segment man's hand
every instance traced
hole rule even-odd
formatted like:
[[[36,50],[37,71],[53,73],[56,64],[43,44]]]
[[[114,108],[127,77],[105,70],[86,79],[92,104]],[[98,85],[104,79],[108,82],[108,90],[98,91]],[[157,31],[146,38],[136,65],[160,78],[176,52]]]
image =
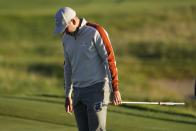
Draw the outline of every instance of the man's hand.
[[[118,105],[121,104],[122,100],[121,102],[121,95],[119,91],[114,91],[113,94],[113,103],[114,105]]]
[[[71,97],[66,97],[65,104],[65,108],[67,113],[71,114],[73,110],[72,99]]]

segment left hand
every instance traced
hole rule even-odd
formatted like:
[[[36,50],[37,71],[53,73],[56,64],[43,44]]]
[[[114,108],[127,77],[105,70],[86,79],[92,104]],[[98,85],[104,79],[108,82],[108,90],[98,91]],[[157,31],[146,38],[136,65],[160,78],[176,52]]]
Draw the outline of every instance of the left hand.
[[[73,111],[72,98],[70,97],[66,97],[65,104],[65,109],[67,113],[71,114]]]
[[[119,91],[114,91],[113,94],[113,103],[114,105],[118,105],[121,104],[122,100],[121,99],[121,95]]]

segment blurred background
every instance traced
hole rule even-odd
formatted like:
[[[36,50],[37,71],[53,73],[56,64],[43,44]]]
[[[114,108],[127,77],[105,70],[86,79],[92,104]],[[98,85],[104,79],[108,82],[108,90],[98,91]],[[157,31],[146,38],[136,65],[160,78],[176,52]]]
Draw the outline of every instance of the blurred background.
[[[103,26],[108,32],[115,52],[119,74],[120,85],[120,89],[123,100],[136,101],[168,101],[185,102],[188,104],[183,107],[167,107],[142,105],[122,106],[118,107],[110,106],[108,114],[108,123],[107,127],[108,131],[134,130],[155,131],[160,130],[183,131],[189,129],[190,131],[196,129],[196,112],[195,91],[196,67],[196,0],[88,0],[35,0],[31,1],[19,0],[0,0],[0,103],[0,127],[3,131],[14,130],[37,130],[44,131],[57,130],[76,131],[76,124],[73,116],[67,115],[64,110],[63,51],[61,41],[59,36],[54,36],[53,31],[55,26],[54,15],[58,9],[65,6],[69,6],[76,10],[78,16],[86,18],[88,21],[97,23]]]

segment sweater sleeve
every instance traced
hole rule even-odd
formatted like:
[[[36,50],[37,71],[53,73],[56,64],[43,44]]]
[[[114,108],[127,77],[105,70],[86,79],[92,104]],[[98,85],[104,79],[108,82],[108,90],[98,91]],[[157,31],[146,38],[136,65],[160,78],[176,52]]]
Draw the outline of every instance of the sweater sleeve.
[[[110,40],[106,31],[103,28],[98,31],[96,31],[95,37],[95,39],[96,37],[95,42],[96,40],[95,45],[97,49],[99,54],[103,60],[106,65],[107,65],[107,69],[106,70],[108,69],[110,71],[108,71],[112,81],[112,86],[114,91],[118,91],[119,89],[118,78],[118,74],[116,64],[114,53]]]
[[[71,97],[72,91],[73,90],[72,87],[71,77],[72,75],[72,70],[69,58],[65,50],[64,52],[64,81],[65,79],[64,83],[65,95],[67,97]]]

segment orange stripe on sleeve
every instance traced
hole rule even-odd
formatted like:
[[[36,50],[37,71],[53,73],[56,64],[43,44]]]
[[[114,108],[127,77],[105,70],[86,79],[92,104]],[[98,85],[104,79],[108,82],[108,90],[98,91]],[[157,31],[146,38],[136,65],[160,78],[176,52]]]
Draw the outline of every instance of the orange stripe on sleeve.
[[[118,91],[119,89],[118,74],[116,63],[114,52],[110,41],[103,27],[97,24],[91,23],[87,23],[88,26],[91,26],[97,29],[101,36],[105,46],[106,50],[107,50],[108,58],[107,57],[108,61],[109,67],[112,79],[112,86],[114,91]]]

